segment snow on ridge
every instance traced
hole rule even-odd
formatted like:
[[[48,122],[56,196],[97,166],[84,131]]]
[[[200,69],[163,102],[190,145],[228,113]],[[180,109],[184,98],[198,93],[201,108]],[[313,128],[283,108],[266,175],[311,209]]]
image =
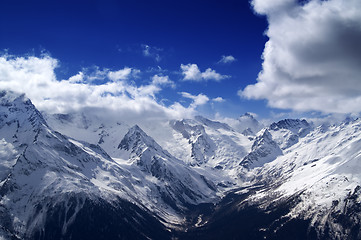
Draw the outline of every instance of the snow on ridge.
[[[284,150],[290,147],[295,144],[299,141],[299,139],[304,137],[313,129],[311,125],[306,120],[294,119],[285,119],[271,124],[268,128],[268,129],[273,136],[274,142],[275,140],[282,150]]]
[[[124,164],[119,164],[111,158],[100,148],[93,144],[87,144],[68,138],[61,134],[50,129],[47,125],[43,124],[32,130],[31,125],[34,112],[38,114],[37,110],[26,105],[31,103],[23,102],[24,106],[18,105],[15,109],[10,101],[9,104],[3,104],[2,111],[7,110],[2,119],[5,123],[0,126],[0,135],[6,137],[0,145],[1,166],[5,168],[1,177],[1,190],[3,195],[1,205],[10,215],[10,220],[14,216],[18,219],[16,225],[20,235],[25,234],[22,229],[32,229],[37,226],[41,227],[43,217],[36,218],[41,222],[32,222],[36,225],[28,226],[27,224],[34,215],[33,207],[50,200],[65,201],[62,197],[69,193],[76,194],[85,193],[112,201],[118,197],[125,199],[140,206],[147,206],[148,209],[165,218],[169,217],[175,219],[179,215],[166,202],[161,200],[158,186],[159,182],[155,182],[151,179],[146,178],[140,169]],[[184,203],[189,202],[196,204],[199,198],[203,201],[214,201],[211,196],[214,190],[206,189],[208,184],[201,176],[190,175],[189,186],[195,197],[191,198],[187,191],[182,193],[182,188],[178,188]],[[198,181],[202,189],[197,189],[194,181]],[[20,123],[11,119],[23,119]],[[164,216],[164,208],[169,209]],[[174,196],[175,201],[181,196]],[[47,208],[41,213],[46,214]],[[182,171],[181,167],[176,171]],[[5,161],[10,157],[10,161]],[[45,205],[50,206],[55,203]]]
[[[278,144],[272,139],[272,135],[270,133],[267,129],[262,129],[258,134],[253,143],[251,152],[244,157],[240,164],[245,167],[248,168],[252,168],[261,167],[265,164],[275,159],[280,155],[282,155],[282,150],[280,149]]]
[[[264,180],[275,183],[276,188],[271,190],[266,194],[278,196],[284,198],[294,195],[299,195],[302,201],[292,209],[290,216],[297,217],[301,216],[305,217],[324,217],[315,213],[322,211],[325,215],[337,201],[342,207],[345,198],[361,185],[361,120],[354,120],[356,121],[330,126],[326,132],[323,126],[315,128],[298,142],[285,151],[284,154],[278,157],[273,161],[268,163],[260,170],[258,168],[258,175]],[[267,193],[261,192],[251,197],[254,198],[261,198]]]
[[[0,189],[6,193],[0,204],[19,219],[16,226],[20,229],[26,227],[25,223],[33,212],[29,209],[26,200],[34,204],[38,201],[45,201],[41,196],[50,196],[55,197],[61,194],[88,192],[92,195],[101,197],[108,200],[120,197],[152,211],[158,216],[181,222],[181,212],[186,204],[215,203],[227,191],[248,185],[267,184],[267,191],[259,192],[249,197],[255,199],[267,195],[285,197],[298,195],[302,201],[292,209],[291,216],[307,215],[311,217],[321,209],[330,209],[337,202],[340,210],[344,199],[352,193],[361,183],[361,119],[347,120],[337,125],[326,125],[314,127],[305,120],[293,119],[282,120],[258,131],[256,135],[246,136],[235,130],[230,125],[200,117],[193,119],[176,120],[154,126],[149,135],[139,126],[130,127],[120,120],[110,123],[89,115],[77,114],[44,116],[50,123],[51,129],[42,116],[25,96],[9,92],[0,92]],[[187,164],[192,157],[196,157],[196,164]],[[152,133],[160,131],[158,138],[154,140]],[[252,115],[246,113],[245,118],[252,119]]]

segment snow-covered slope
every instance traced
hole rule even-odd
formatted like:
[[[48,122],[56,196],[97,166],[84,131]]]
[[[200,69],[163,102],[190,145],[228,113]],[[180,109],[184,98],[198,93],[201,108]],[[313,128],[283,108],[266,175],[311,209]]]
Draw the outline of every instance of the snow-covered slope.
[[[128,132],[118,146],[118,150],[120,151],[122,156],[126,156],[127,164],[130,164],[132,172],[141,171],[145,176],[143,182],[150,182],[146,185],[155,185],[158,192],[160,192],[159,197],[165,202],[177,209],[181,208],[188,204],[196,204],[214,201],[216,188],[211,181],[208,181],[204,176],[199,174],[190,168],[183,162],[173,157],[170,153],[166,151],[142,130],[139,126],[135,125]],[[120,159],[118,161],[121,165],[124,160]]]
[[[198,116],[193,119],[176,120],[132,127],[121,119],[113,120],[87,112],[43,116],[24,95],[2,91],[0,95],[0,239],[73,239],[97,237],[101,239],[153,239],[190,238],[211,239],[223,236],[281,239],[285,236],[299,236],[314,239],[357,239],[361,237],[361,120],[349,119],[337,125],[323,125],[316,127],[304,120],[294,119],[285,119],[263,128],[250,113],[242,117],[244,123],[236,126]],[[245,236],[238,231],[248,231]],[[82,231],[89,234],[82,237]],[[175,229],[183,234],[174,233]]]
[[[174,138],[167,141],[173,143],[174,147],[170,147],[170,152],[185,162],[195,170],[205,176],[215,184],[221,188],[217,189],[221,192],[227,191],[243,181],[244,177],[240,177],[239,171],[243,170],[243,166],[239,165],[241,161],[247,154],[250,150],[252,145],[252,140],[248,137],[234,130],[228,124],[210,120],[199,116],[194,119],[187,119],[170,121],[171,131]],[[172,146],[169,142],[167,146]]]
[[[331,126],[326,131],[321,126],[316,128],[289,149],[286,153],[267,165],[262,170],[262,175],[267,176],[278,175],[282,175],[282,184],[277,190],[290,194],[300,191],[313,192],[317,196],[324,199],[321,201],[331,206],[332,201],[340,197],[345,196],[358,185],[361,184],[361,120],[359,119],[354,121]]]
[[[124,123],[120,119],[116,121],[108,118],[105,116],[102,117],[92,113],[90,110],[85,112],[74,113],[66,114],[53,114],[51,115],[44,113],[43,114],[46,121],[52,128],[61,133],[72,138],[101,146],[110,156],[115,157],[120,157],[116,155],[117,151],[117,145],[124,136],[130,127],[130,126]]]
[[[207,176],[214,184],[223,186],[235,184],[238,174],[239,163],[242,159],[249,151],[252,145],[252,140],[240,133],[234,130],[227,124],[211,120],[198,116],[193,119],[173,120],[168,123],[158,122],[150,126],[144,124],[142,127],[164,151],[168,152],[172,156],[184,162],[201,175]],[[98,144],[112,157],[116,159],[129,159],[129,154],[125,151],[118,151],[118,145],[130,128],[127,123],[123,123],[120,118],[117,122],[112,122],[104,116],[105,120],[91,114],[84,112],[80,114],[75,113],[66,115],[44,115],[47,121],[51,127],[75,139],[89,142],[93,144]]]
[[[178,137],[188,144],[189,151],[187,156],[184,157],[186,162],[190,163],[190,165],[206,165],[218,169],[232,169],[239,164],[239,162],[247,153],[250,149],[252,142],[249,138],[235,131],[228,125],[220,122],[214,121],[198,116],[194,120],[186,119],[179,121],[171,121],[170,124],[174,131],[174,135]]]
[[[197,204],[205,201],[212,202],[215,197],[214,190],[204,177],[186,168],[172,164],[166,162],[175,160],[170,157],[155,144],[149,147],[150,152],[159,150],[161,154],[155,154],[148,159],[146,155],[147,150],[143,149],[140,157],[145,162],[155,160],[152,167],[159,172],[152,172],[156,176],[143,174],[143,169],[124,160],[122,164],[116,162],[99,146],[71,139],[49,128],[42,116],[35,108],[29,100],[22,96],[9,92],[2,92],[0,96],[0,105],[1,117],[0,122],[1,146],[1,172],[0,187],[1,199],[0,203],[1,215],[0,227],[8,232],[21,238],[33,238],[35,234],[49,234],[40,231],[49,224],[48,219],[53,207],[59,208],[67,214],[60,228],[62,229],[61,234],[67,234],[67,230],[77,218],[77,213],[85,211],[83,207],[85,203],[90,201],[92,206],[100,201],[109,207],[126,201],[139,207],[137,215],[128,217],[138,220],[140,212],[152,212],[169,223],[173,221],[180,222],[177,211],[187,204]],[[153,141],[144,135],[145,144]],[[136,128],[137,132],[145,133]],[[123,211],[125,206],[120,206]],[[136,207],[129,205],[132,209]]]
[[[246,172],[242,168],[239,174],[245,174],[250,177],[251,182],[239,185],[219,202],[214,212],[205,220],[207,223],[201,227],[190,229],[187,234],[183,234],[181,239],[186,239],[190,236],[197,236],[197,239],[337,239],[361,239],[361,119],[357,119],[330,126],[324,125],[314,128],[302,120],[286,120],[275,123],[261,131],[256,138],[252,150],[245,158],[247,164],[258,163]],[[282,150],[280,146],[286,146],[290,132],[297,135],[297,140]],[[277,149],[278,154],[271,154],[272,158],[262,161],[272,149]],[[254,157],[252,161],[247,160],[250,156]],[[286,133],[277,135],[278,131]],[[302,129],[307,129],[304,133]]]
[[[211,157],[215,154],[215,149],[216,147],[214,142],[210,138],[207,134],[203,125],[197,124],[197,122],[193,120],[183,120],[181,121],[171,121],[170,124],[174,130],[181,134],[184,139],[188,141],[190,151],[189,155],[185,157],[186,161],[191,165],[200,165],[208,162]]]
[[[361,221],[361,208],[359,208],[361,197],[359,189],[361,185],[361,119],[327,127],[321,126],[314,129],[285,151],[284,154],[255,171],[255,175],[260,177],[256,180],[258,184],[263,182],[268,187],[249,197],[253,201],[263,201],[268,198],[268,203],[296,196],[299,200],[288,213],[288,217],[295,218],[310,219],[312,224],[318,231],[321,237],[329,234],[343,239],[349,236],[351,227]],[[352,215],[355,222],[346,227],[340,218],[346,219]]]
[[[89,142],[101,146],[122,168],[127,169],[141,182],[141,186],[145,188],[137,192],[143,192],[145,196],[141,197],[142,202],[152,201],[156,204],[161,205],[162,200],[172,205],[172,207],[178,210],[183,209],[185,204],[197,204],[205,201],[212,202],[218,198],[214,195],[215,186],[203,176],[188,168],[183,162],[178,160],[168,152],[161,147],[157,142],[146,134],[139,126],[129,127],[126,123],[122,123],[121,120],[115,121],[89,113],[84,112],[79,114],[76,113],[64,115],[58,114],[45,116],[51,127],[76,139]]]
[[[268,130],[264,129],[265,130],[260,131],[258,135],[256,137],[253,143],[251,151],[244,157],[240,164],[241,165],[247,168],[250,168],[261,167],[265,164],[272,161],[278,157],[280,155],[282,155],[282,151],[277,143],[273,140],[272,136]]]
[[[288,148],[295,144],[299,141],[299,138],[301,138],[307,135],[312,129],[311,125],[305,120],[293,119],[286,119],[280,121],[276,123],[272,123],[268,128],[273,138],[277,143],[280,147],[283,150]]]
[[[0,132],[2,139],[2,145],[7,153],[1,156],[2,169],[1,180],[1,199],[2,219],[7,219],[1,226],[21,238],[31,238],[35,232],[43,227],[46,219],[46,215],[50,207],[59,204],[67,203],[70,194],[92,197],[93,196],[106,196],[106,188],[100,188],[93,180],[97,171],[104,171],[108,168],[112,168],[121,175],[123,169],[117,168],[112,160],[74,141],[69,140],[59,133],[53,131],[49,128],[39,112],[35,108],[29,100],[22,96],[9,92],[1,92],[1,104],[0,108],[1,114]],[[77,213],[75,209],[61,227],[66,230],[68,224]],[[81,206],[76,205],[76,210]],[[121,194],[125,196],[125,192]]]
[[[298,142],[300,138],[305,137],[312,129],[310,124],[306,120],[292,119],[286,119],[278,122],[273,123],[269,126],[258,132],[257,136],[254,139],[251,151],[242,159],[241,165],[249,168],[262,167],[266,163],[270,162],[274,160],[279,156],[283,154],[283,150],[287,149]]]

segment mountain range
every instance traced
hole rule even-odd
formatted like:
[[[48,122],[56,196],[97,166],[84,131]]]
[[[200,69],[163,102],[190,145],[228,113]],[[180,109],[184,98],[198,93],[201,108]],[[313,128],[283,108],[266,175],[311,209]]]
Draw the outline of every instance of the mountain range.
[[[3,90],[0,94],[0,239],[263,239],[361,239],[361,119],[348,119],[338,124],[325,124],[318,126],[304,119],[285,119],[266,126],[258,122],[252,114],[247,113],[229,124],[197,116],[191,119],[177,119],[161,122],[133,125],[123,121],[121,116],[116,120],[87,111],[64,114],[50,114],[38,111],[27,96]]]

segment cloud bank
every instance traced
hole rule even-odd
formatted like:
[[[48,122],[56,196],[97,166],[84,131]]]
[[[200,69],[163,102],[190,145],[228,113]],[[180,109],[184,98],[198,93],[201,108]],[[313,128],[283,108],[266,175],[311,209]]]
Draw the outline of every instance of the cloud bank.
[[[357,113],[361,111],[361,0],[330,0],[326,1],[316,0],[303,1],[291,0],[253,0],[252,4],[256,13],[266,15],[268,20],[269,26],[266,33],[269,38],[263,53],[263,68],[258,77],[256,84],[250,85],[238,92],[240,96],[250,99],[266,99],[271,107],[301,111],[319,111],[329,113]]]
[[[28,57],[17,57],[6,55],[0,56],[0,89],[10,90],[21,93],[25,93],[29,97],[39,110],[49,113],[67,113],[87,109],[102,111],[113,112],[122,119],[129,120],[174,119],[189,117],[195,114],[196,108],[205,99],[200,95],[193,99],[193,103],[186,107],[177,102],[167,106],[158,101],[156,95],[165,88],[175,86],[174,82],[170,80],[168,76],[158,75],[154,75],[151,79],[148,84],[136,85],[136,80],[141,70],[126,67],[115,71],[96,67],[92,70],[88,69],[84,69],[68,79],[57,79],[56,75],[53,71],[59,66],[59,61],[49,56],[36,57],[32,56]],[[105,81],[96,82],[99,79]]]

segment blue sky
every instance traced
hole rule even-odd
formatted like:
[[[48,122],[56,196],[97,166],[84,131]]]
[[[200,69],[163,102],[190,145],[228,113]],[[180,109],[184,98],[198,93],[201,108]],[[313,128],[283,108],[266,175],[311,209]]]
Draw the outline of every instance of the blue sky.
[[[160,93],[164,97],[173,101],[180,98],[178,92],[188,92],[195,95],[202,93],[212,98],[221,97],[227,100],[229,104],[224,103],[220,110],[225,114],[235,117],[247,111],[263,112],[264,102],[241,101],[236,91],[255,81],[261,68],[261,55],[267,38],[263,34],[267,26],[265,17],[256,16],[247,1],[228,0],[223,1],[126,1],[100,0],[102,1],[8,1],[2,4],[0,12],[1,32],[0,45],[1,49],[8,49],[9,53],[21,55],[34,52],[37,56],[41,51],[46,51],[61,62],[56,72],[59,76],[64,78],[72,76],[82,69],[94,66],[105,68],[118,69],[126,66],[142,70],[141,79],[137,81],[148,80],[152,75],[144,72],[152,68],[158,69],[158,66],[167,71],[173,81],[177,82],[177,88]],[[183,77],[179,73],[181,64],[197,64],[201,71],[211,68],[223,75],[231,76],[219,82],[213,81],[194,83],[180,81]],[[223,56],[232,56],[237,60],[230,63],[218,63]],[[144,56],[145,45],[149,46],[150,56]]]
[[[221,115],[227,117],[236,117],[246,112],[255,112],[262,118],[277,118],[277,116],[323,113],[357,114],[361,110],[357,107],[342,108],[344,103],[361,101],[359,91],[345,87],[342,92],[338,92],[340,79],[345,79],[344,69],[351,68],[347,84],[359,83],[358,72],[359,57],[355,57],[344,46],[351,44],[346,35],[355,41],[353,50],[359,51],[357,43],[360,38],[359,22],[360,4],[355,0],[349,0],[344,3],[340,0],[319,1],[273,0],[255,0],[251,2],[241,0],[203,1],[199,0],[187,1],[118,1],[114,0],[84,1],[5,1],[0,2],[0,48],[7,57],[5,63],[18,57],[34,56],[41,59],[45,56],[57,62],[54,69],[57,81],[69,79],[81,72],[83,84],[98,72],[104,74],[90,84],[104,84],[109,81],[109,73],[129,68],[133,70],[126,77],[115,81],[128,81],[127,85],[139,87],[152,83],[154,76],[167,77],[167,82],[157,84],[159,89],[151,92],[149,96],[157,103],[168,107],[178,103],[187,108],[192,105],[199,113],[209,116]],[[339,72],[331,73],[339,79],[332,79],[323,68],[327,69],[339,60],[340,52],[343,54]],[[340,21],[346,16],[356,26],[349,28],[350,24]],[[331,34],[332,24],[338,24],[336,32]],[[324,66],[325,59],[335,60]],[[346,7],[353,9],[356,14],[350,11],[344,11]],[[263,69],[263,73],[257,82],[258,73]],[[319,11],[321,20],[314,16]],[[268,53],[264,59],[261,58],[263,52]],[[319,96],[320,89],[326,93]],[[334,9],[333,13],[328,13],[328,9]],[[208,100],[200,101],[204,95]],[[316,48],[321,44],[325,49]],[[311,60],[315,61],[312,65],[308,64]],[[44,95],[43,99],[51,98]],[[320,32],[316,38],[315,32]],[[319,71],[314,70],[318,65]],[[304,77],[301,73],[308,73]],[[315,49],[321,49],[318,53]],[[330,100],[330,96],[336,96]]]

